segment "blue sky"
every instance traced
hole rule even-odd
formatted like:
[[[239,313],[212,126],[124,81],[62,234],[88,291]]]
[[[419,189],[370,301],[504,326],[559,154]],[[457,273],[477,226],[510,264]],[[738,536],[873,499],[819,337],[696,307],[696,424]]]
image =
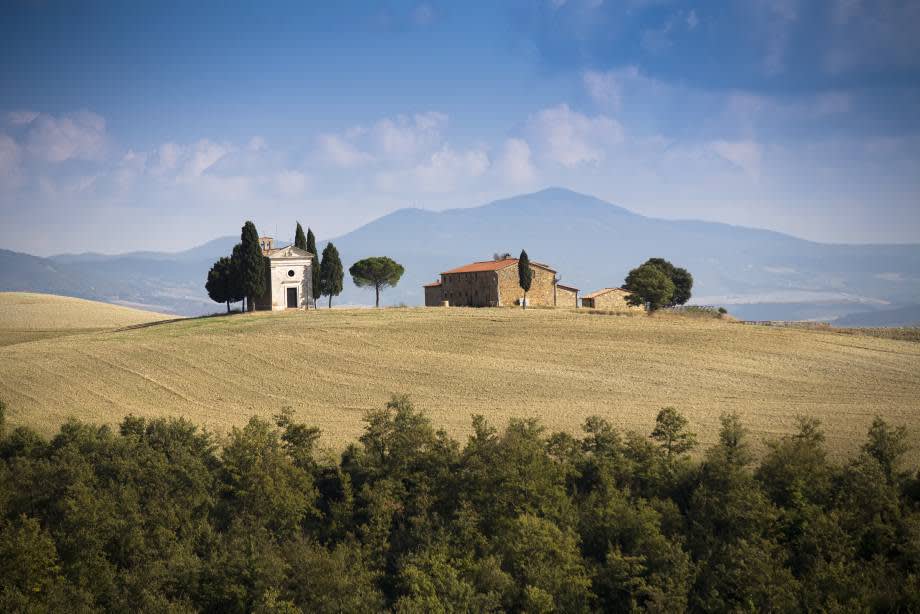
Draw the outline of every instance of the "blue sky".
[[[649,216],[704,219],[768,228],[827,242],[920,242],[920,2],[891,0],[753,0],[733,3],[654,0],[553,0],[503,3],[389,2],[302,3],[70,2],[9,0],[0,7],[0,247],[41,254],[88,250],[183,249],[220,235],[236,233],[243,220],[252,218],[263,232],[287,238],[296,219],[313,227],[320,237],[332,237],[400,207],[458,208],[553,185],[587,192]]]

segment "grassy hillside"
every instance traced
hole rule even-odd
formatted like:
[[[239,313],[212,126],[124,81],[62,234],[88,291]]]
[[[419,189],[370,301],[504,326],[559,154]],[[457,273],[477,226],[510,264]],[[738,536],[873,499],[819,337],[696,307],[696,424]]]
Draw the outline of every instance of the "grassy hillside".
[[[588,415],[600,414],[619,426],[649,432],[659,407],[673,404],[686,414],[705,445],[714,442],[720,412],[737,410],[758,441],[791,431],[796,414],[818,415],[825,423],[830,447],[841,453],[854,453],[875,413],[920,431],[920,343],[822,331],[747,326],[718,320],[603,316],[576,310],[422,309],[342,310],[262,314],[189,320],[118,332],[102,331],[0,347],[0,398],[6,399],[12,424],[29,424],[50,435],[68,415],[95,421],[119,421],[123,415],[181,415],[221,432],[255,414],[269,416],[288,405],[303,419],[322,428],[325,442],[335,447],[360,435],[363,412],[380,407],[392,393],[408,392],[417,406],[428,411],[435,424],[462,438],[469,430],[471,414],[481,413],[500,425],[510,416],[537,416],[551,429],[576,430]],[[0,315],[0,328],[7,326],[7,315]]]
[[[118,328],[150,322],[166,320],[172,316],[120,306],[75,298],[45,294],[17,292],[0,292],[0,346],[46,338]]]

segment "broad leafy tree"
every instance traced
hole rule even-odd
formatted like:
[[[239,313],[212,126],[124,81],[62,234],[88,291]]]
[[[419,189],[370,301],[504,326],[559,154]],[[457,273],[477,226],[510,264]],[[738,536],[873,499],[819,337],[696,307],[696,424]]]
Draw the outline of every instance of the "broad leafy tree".
[[[233,263],[229,257],[221,257],[215,263],[209,271],[205,287],[210,298],[216,302],[221,303],[226,303],[228,314],[230,311],[230,302],[235,299],[234,289],[236,285],[235,272]]]
[[[643,264],[657,267],[671,280],[675,287],[675,289],[669,301],[665,306],[670,307],[684,304],[691,298],[691,294],[693,283],[693,277],[686,269],[674,266],[671,262],[662,258],[651,258]]]
[[[333,296],[338,296],[343,289],[344,270],[338,251],[335,247],[332,242],[329,242],[323,251],[320,267],[320,279],[321,295],[328,296],[328,305],[331,309],[332,300]]]
[[[373,287],[376,293],[375,306],[379,308],[381,290],[388,287],[395,287],[404,273],[404,267],[388,257],[369,257],[356,262],[350,267],[349,272],[356,286],[361,287]]]
[[[726,413],[717,442],[698,463],[681,454],[690,448],[686,422],[673,408],[660,411],[651,439],[636,432],[621,433],[602,418],[588,418],[581,439],[569,433],[546,433],[536,419],[511,419],[502,431],[475,417],[465,445],[440,432],[405,396],[394,396],[384,409],[367,413],[363,434],[337,457],[322,452],[319,430],[298,422],[292,410],[283,408],[272,423],[256,418],[218,439],[185,420],[126,417],[118,428],[68,421],[50,441],[23,426],[3,430],[0,401],[0,612],[468,612],[920,612],[917,479],[901,473],[909,459],[904,430],[876,420],[859,455],[842,465],[828,463],[819,422],[800,417],[798,430],[769,445],[757,464],[739,417]]]
[[[630,293],[625,299],[630,305],[640,306],[645,305],[650,312],[666,306],[671,302],[675,289],[674,283],[658,266],[646,264],[630,271],[625,281],[624,288]]]
[[[522,308],[526,308],[527,292],[530,290],[532,283],[533,272],[530,266],[529,258],[525,250],[522,249],[518,262],[519,285],[524,292],[524,296],[522,302]]]

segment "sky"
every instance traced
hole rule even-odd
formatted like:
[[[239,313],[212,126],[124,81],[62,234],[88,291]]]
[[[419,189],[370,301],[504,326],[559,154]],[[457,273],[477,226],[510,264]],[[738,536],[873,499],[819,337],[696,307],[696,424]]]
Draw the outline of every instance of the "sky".
[[[558,0],[494,2],[91,2],[6,0],[0,4],[0,247],[40,255],[84,251],[181,250],[233,233],[250,218],[262,233],[290,240],[296,220],[313,228],[319,239],[335,237],[401,207],[441,209],[472,206],[554,185],[584,192],[651,217],[708,220],[776,230],[816,241],[859,243],[920,242],[920,3],[916,0],[749,0],[729,3],[656,0]]]

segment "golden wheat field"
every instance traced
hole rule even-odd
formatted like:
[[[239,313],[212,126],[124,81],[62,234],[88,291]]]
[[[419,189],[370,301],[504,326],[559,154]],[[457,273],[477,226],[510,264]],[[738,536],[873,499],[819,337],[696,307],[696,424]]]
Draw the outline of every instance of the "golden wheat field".
[[[176,317],[131,308],[75,298],[36,293],[14,292],[0,292],[0,346],[43,338],[56,337],[77,333],[116,328],[169,319]]]
[[[326,445],[336,449],[360,434],[365,411],[381,407],[392,393],[406,393],[436,424],[462,440],[470,431],[470,415],[480,413],[499,426],[512,416],[538,417],[550,429],[577,432],[586,417],[596,413],[625,429],[650,432],[658,409],[669,404],[682,410],[705,446],[715,441],[721,412],[738,411],[761,450],[763,441],[790,432],[797,414],[817,416],[824,422],[829,446],[837,456],[856,452],[874,414],[910,427],[912,440],[920,442],[920,343],[825,331],[749,326],[732,322],[698,318],[595,315],[582,310],[450,309],[402,308],[263,313],[173,321],[142,328],[97,330],[0,346],[0,396],[8,405],[8,420],[50,434],[68,417],[116,424],[125,414],[184,416],[221,434],[253,415],[268,417],[290,405],[301,420],[321,427]],[[0,329],[21,326],[21,317],[1,309]],[[60,323],[63,304],[48,312]],[[912,451],[911,462],[920,460],[920,450]]]

